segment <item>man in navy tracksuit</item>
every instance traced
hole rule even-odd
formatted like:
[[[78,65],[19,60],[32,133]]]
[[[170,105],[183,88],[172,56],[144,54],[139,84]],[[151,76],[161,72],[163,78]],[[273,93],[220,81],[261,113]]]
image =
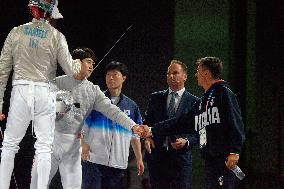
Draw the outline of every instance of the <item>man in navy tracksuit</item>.
[[[228,87],[225,81],[221,79],[222,63],[217,57],[206,57],[198,60],[197,63],[198,66],[196,76],[199,84],[205,91],[204,95],[201,98],[193,107],[191,111],[177,119],[171,119],[157,124],[150,129],[146,127],[144,127],[145,132],[141,135],[148,136],[155,136],[166,135],[174,133],[187,133],[198,132],[199,136],[199,142],[202,156],[205,161],[205,189],[217,189],[222,188],[231,189],[235,189],[236,178],[234,174],[231,170],[237,165],[241,148],[245,138],[244,127],[241,116],[241,112],[235,95]],[[220,177],[222,177],[223,182],[219,182]]]

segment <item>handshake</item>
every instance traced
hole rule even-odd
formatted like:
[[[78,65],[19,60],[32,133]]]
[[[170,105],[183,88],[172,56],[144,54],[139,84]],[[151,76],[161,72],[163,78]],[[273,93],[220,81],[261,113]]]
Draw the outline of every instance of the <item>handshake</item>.
[[[146,125],[134,125],[132,128],[133,133],[138,135],[143,138],[147,138],[152,136],[151,127],[149,127]]]

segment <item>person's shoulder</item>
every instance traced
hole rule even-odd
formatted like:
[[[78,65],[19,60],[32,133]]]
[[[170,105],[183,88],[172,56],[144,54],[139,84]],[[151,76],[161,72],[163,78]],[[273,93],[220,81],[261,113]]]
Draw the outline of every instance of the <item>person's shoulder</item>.
[[[232,99],[237,98],[237,96],[231,89],[228,84],[229,83],[225,83],[221,85],[220,85],[216,92],[216,96],[220,96],[222,98],[228,98]]]
[[[71,80],[73,78],[67,75],[60,75],[62,76],[57,76],[56,79],[70,79]]]
[[[230,94],[235,95],[235,93],[231,90],[232,89],[228,87],[230,86],[224,86],[224,91],[225,91]]]
[[[96,85],[92,82],[87,79],[84,79],[83,82],[88,85],[95,87],[99,87],[100,86]]]
[[[97,94],[99,92],[103,94],[105,94],[101,89],[99,85],[97,85],[92,82],[88,80],[85,81],[85,82],[87,86],[91,89],[93,93]]]
[[[53,32],[58,33],[58,35],[64,36],[65,37],[63,33],[56,28],[49,24],[49,25],[53,31]]]
[[[65,38],[65,35],[56,28],[50,25],[50,29],[54,35],[58,37]]]
[[[73,78],[69,76],[65,75],[60,75],[62,76],[58,76],[55,78],[56,82],[58,82],[63,83],[61,82],[65,83],[68,82],[70,82],[68,83],[73,82]]]
[[[29,23],[22,24],[16,27],[13,28],[20,28],[24,27],[29,26],[33,23],[31,22],[27,22]]]
[[[160,91],[156,91],[152,93],[151,94],[152,97],[159,97],[164,95],[167,91],[168,90],[162,90]]]
[[[61,81],[63,81],[68,84],[72,84],[73,86],[74,87],[78,89],[76,90],[83,90],[81,89],[87,90],[92,88],[93,86],[94,88],[94,84],[86,79],[82,80],[78,80],[73,77],[74,76],[63,75],[61,76],[56,77],[56,80]]]
[[[18,26],[12,28],[11,31],[12,32],[20,31],[23,30],[28,26],[32,25],[32,22],[27,22],[29,23],[22,24]]]
[[[150,94],[149,99],[149,100],[153,102],[154,101],[160,101],[160,99],[162,99],[165,95],[167,92],[167,90],[160,90],[162,91],[157,91]]]
[[[200,98],[196,96],[189,92],[189,91],[186,90],[184,91],[185,95],[186,95],[190,98],[197,100]]]
[[[60,37],[61,38],[65,38],[65,35],[60,31],[49,23],[44,23],[45,30],[46,28],[51,34],[52,32],[53,36]]]
[[[97,98],[98,93],[99,94],[100,94],[104,93],[101,91],[99,86],[94,84],[90,81],[86,79],[84,80],[75,80],[76,82],[76,90],[80,90],[80,91],[88,96],[91,96]]]
[[[86,79],[84,79],[83,81],[82,79],[82,84],[89,87],[90,88],[92,88],[94,90],[100,90],[100,87],[97,85],[96,85],[92,82]]]
[[[32,21],[28,21],[30,22],[27,22],[18,26],[18,27],[29,26],[33,25],[35,23]]]
[[[231,89],[229,86],[229,85],[227,82],[221,85],[220,86],[219,88],[221,93],[225,93],[230,95],[234,95],[235,97],[235,94]]]
[[[201,99],[196,96],[192,94],[188,91],[185,90],[183,95],[182,98],[186,100],[185,101],[189,104],[190,104],[190,106],[200,100]]]
[[[130,106],[135,109],[139,109],[139,107],[137,103],[135,101],[124,94],[122,94],[123,100],[126,105],[127,103],[127,106]]]
[[[123,99],[128,102],[132,104],[137,105],[136,102],[129,97],[124,94],[122,94]]]

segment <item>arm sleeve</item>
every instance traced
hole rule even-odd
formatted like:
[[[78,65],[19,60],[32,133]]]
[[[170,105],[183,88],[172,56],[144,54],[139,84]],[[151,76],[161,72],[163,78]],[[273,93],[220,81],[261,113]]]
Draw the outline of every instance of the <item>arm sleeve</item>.
[[[178,119],[174,118],[163,121],[156,124],[154,126],[152,129],[152,132],[153,136],[164,136],[176,134],[185,134],[194,133],[194,117],[192,113],[194,112],[190,111],[186,114],[184,114],[180,117]]]
[[[133,121],[137,124],[141,125],[142,123],[142,118],[139,107],[135,104],[134,115],[134,117]],[[134,138],[138,139],[140,138],[139,135],[135,134],[134,134],[132,136],[132,140],[133,138],[136,139]]]
[[[188,138],[189,146],[190,149],[194,146],[198,144],[199,140],[198,139],[199,136],[198,136],[197,132],[192,133],[194,134],[189,134]]]
[[[131,119],[115,105],[112,104],[110,99],[106,97],[104,93],[102,92],[98,86],[94,86],[93,90],[96,91],[96,95],[95,99],[94,106],[93,108],[97,111],[100,112],[108,118],[122,126],[127,129],[130,130],[136,123]]]
[[[58,62],[62,68],[65,73],[69,76],[74,76],[78,74],[80,72],[81,66],[80,62],[77,60],[73,60],[68,48],[67,42],[65,37],[63,34],[59,33],[58,47],[57,58]]]
[[[4,43],[4,45],[1,52],[0,61],[0,111],[1,113],[2,109],[4,93],[6,89],[7,82],[13,66],[12,48],[13,44],[13,39],[15,35],[15,28],[11,30],[6,39]]]
[[[185,136],[188,140],[188,145],[190,146],[186,146],[183,148],[189,149],[193,149],[191,148],[199,143],[199,136],[197,132],[195,132],[193,133],[183,134],[183,137],[181,138],[185,138]],[[190,109],[190,110],[192,109],[194,105],[194,104],[200,99],[194,96],[193,97],[192,103]],[[191,126],[189,125],[188,125],[189,127]]]
[[[135,118],[134,120],[135,122],[136,123],[140,125],[142,124],[142,118],[140,110],[138,106],[136,104],[136,107],[134,112],[135,116],[134,114]]]
[[[222,97],[222,105],[224,108],[224,118],[226,121],[226,126],[228,126],[229,153],[235,153],[239,154],[241,151],[242,144],[243,144],[245,139],[244,126],[241,115],[241,111],[238,104],[236,96],[231,91],[227,90],[225,90]]]
[[[154,113],[153,106],[153,97],[154,99],[153,95],[151,95],[148,101],[147,108],[145,112],[145,117],[143,121],[143,124],[150,126],[150,127],[153,126],[153,119],[154,121],[153,114]]]
[[[151,131],[154,136],[167,136],[179,134],[187,134],[194,133],[194,118],[192,110],[191,110],[186,114],[181,115],[179,118],[173,118],[157,123],[155,123],[154,118],[154,109],[153,105],[155,101],[155,95],[152,94],[149,99],[148,104],[147,110],[145,113],[145,117],[144,124],[150,126],[148,127],[152,127]]]

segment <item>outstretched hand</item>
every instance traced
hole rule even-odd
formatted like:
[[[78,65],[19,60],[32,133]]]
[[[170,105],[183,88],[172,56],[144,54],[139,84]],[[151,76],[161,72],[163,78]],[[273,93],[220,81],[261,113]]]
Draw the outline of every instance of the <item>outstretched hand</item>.
[[[149,127],[146,125],[139,125],[141,126],[133,127],[133,129],[132,129],[134,133],[139,135],[140,137],[144,138],[151,137],[152,135],[150,127]]]

